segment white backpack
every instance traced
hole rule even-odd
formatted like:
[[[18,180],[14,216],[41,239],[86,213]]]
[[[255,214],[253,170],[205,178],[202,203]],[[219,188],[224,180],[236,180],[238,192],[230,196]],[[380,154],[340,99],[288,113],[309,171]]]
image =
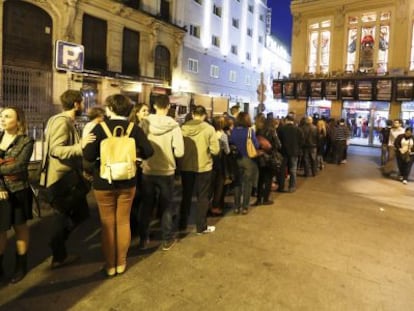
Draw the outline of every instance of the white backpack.
[[[107,137],[100,142],[100,177],[107,180],[111,185],[112,181],[127,180],[131,179],[135,177],[137,168],[136,165],[136,146],[134,138],[129,137],[133,127],[133,123],[130,123],[125,133],[123,126],[116,126],[112,134],[104,121],[100,123]],[[116,136],[117,130],[120,134],[120,136]]]

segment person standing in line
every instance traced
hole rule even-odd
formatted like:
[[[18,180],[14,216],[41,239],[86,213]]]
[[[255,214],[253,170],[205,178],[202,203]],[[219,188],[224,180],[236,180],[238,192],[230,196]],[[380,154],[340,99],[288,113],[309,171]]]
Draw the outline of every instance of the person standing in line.
[[[145,248],[149,238],[149,228],[153,209],[157,194],[161,214],[162,244],[162,249],[166,251],[170,250],[176,243],[176,210],[172,199],[174,195],[174,185],[176,165],[176,158],[181,158],[184,154],[184,145],[182,133],[178,123],[171,117],[167,115],[170,108],[169,96],[165,95],[160,95],[156,97],[154,102],[155,114],[151,114],[141,121],[144,131],[154,150],[154,156],[143,161],[142,204],[138,219],[138,230],[140,238],[140,248]]]
[[[395,173],[398,169],[397,164],[395,144],[395,140],[399,135],[404,134],[404,130],[402,126],[401,120],[397,119],[393,119],[393,125],[390,131],[388,143],[388,160],[384,166],[383,169],[383,174],[387,176],[390,176],[394,174],[399,174],[400,172]],[[401,175],[399,178],[401,179]]]
[[[88,111],[87,115],[90,121],[84,125],[82,132],[82,137],[86,137],[92,130],[95,126],[101,122],[103,122],[105,118],[105,109],[101,107],[97,106],[93,107],[91,107]]]
[[[197,198],[196,213],[196,229],[198,234],[214,232],[216,227],[207,225],[207,216],[209,205],[209,199],[213,161],[213,156],[218,155],[220,148],[218,140],[214,128],[206,122],[207,114],[206,108],[198,104],[193,111],[193,119],[187,122],[182,125],[182,131],[184,139],[184,156],[179,160],[182,180],[182,199],[180,209],[180,214],[179,229],[182,231],[187,229],[188,217],[190,213],[193,190],[195,190]]]
[[[0,281],[5,281],[5,276],[3,268],[3,258],[7,242],[7,232],[12,226],[15,232],[16,244],[16,255],[14,272],[10,282],[16,283],[22,280],[27,273],[27,255],[29,244],[30,231],[26,221],[33,218],[32,213],[32,202],[33,198],[28,179],[28,166],[33,149],[33,139],[27,136],[27,130],[24,113],[21,109],[14,107],[9,107],[2,110],[0,120],[0,124],[3,131],[0,135]]]
[[[131,234],[135,236],[138,232],[138,227],[139,209],[141,208],[142,200],[141,201],[142,193],[142,159],[138,159],[137,163],[136,184],[136,191],[133,202],[131,210],[130,218]],[[139,103],[134,106],[131,112],[129,117],[129,121],[142,128],[142,122],[149,114],[149,106],[144,103]]]
[[[327,140],[327,135],[326,124],[325,120],[321,119],[317,121],[318,142],[317,145],[317,166],[319,170],[323,170],[324,166],[324,157]]]
[[[386,126],[382,128],[381,129],[379,133],[379,139],[381,143],[381,164],[382,168],[385,165],[389,158],[389,154],[388,147],[390,134],[392,126],[392,122],[391,120],[387,120],[386,122]]]
[[[281,151],[283,158],[280,175],[280,183],[277,192],[286,192],[285,189],[286,169],[290,175],[289,182],[289,187],[288,191],[292,193],[296,191],[296,185],[297,169],[298,157],[301,151],[303,143],[303,134],[301,130],[294,124],[294,118],[290,115],[288,115],[285,120],[285,124],[283,126],[279,127],[277,133],[280,140],[282,146]]]
[[[240,112],[236,120],[235,126],[231,133],[229,143],[237,148],[238,153],[237,164],[239,171],[234,187],[234,203],[235,207],[234,211],[237,215],[241,212],[244,215],[248,214],[251,196],[253,187],[257,187],[259,171],[256,162],[247,155],[247,138],[250,131],[251,139],[256,149],[259,149],[259,143],[256,137],[256,133],[251,128],[251,119],[249,114],[245,112]]]
[[[316,127],[313,123],[313,120],[311,116],[305,117],[305,123],[301,128],[303,133],[304,139],[302,150],[303,150],[304,177],[316,176],[317,172],[317,153],[318,135],[318,131]]]
[[[398,136],[395,140],[394,145],[396,149],[396,154],[398,166],[400,172],[401,178],[402,183],[406,185],[408,182],[408,178],[410,174],[413,162],[414,150],[414,141],[412,133],[412,128],[406,128],[405,133]]]
[[[339,165],[341,164],[345,164],[346,163],[346,159],[345,159],[347,144],[347,140],[349,137],[349,132],[348,128],[345,124],[345,120],[344,119],[340,119],[335,131],[335,163]]]
[[[42,161],[42,166],[46,173],[41,183],[47,188],[52,188],[58,184],[60,195],[54,196],[50,203],[55,212],[51,237],[49,245],[52,251],[52,257],[51,268],[53,269],[62,267],[70,264],[79,259],[79,256],[67,253],[66,245],[66,241],[73,230],[85,220],[89,217],[89,209],[85,194],[79,195],[72,195],[71,188],[65,188],[66,185],[59,183],[69,173],[74,172],[76,176],[82,176],[82,148],[87,144],[95,140],[95,135],[89,134],[81,139],[74,125],[76,117],[82,115],[84,108],[82,93],[76,90],[67,90],[60,97],[62,107],[64,111],[51,117],[48,121],[45,131],[45,149]],[[84,181],[78,180],[76,186]]]
[[[91,131],[96,137],[95,141],[86,145],[83,150],[83,154],[86,160],[95,163],[95,167],[92,186],[98,206],[100,219],[102,227],[102,248],[105,259],[105,265],[102,270],[108,278],[125,272],[127,264],[126,258],[131,239],[130,224],[130,214],[132,203],[136,189],[136,181],[135,176],[130,179],[122,180],[113,180],[112,183],[100,176],[100,162],[101,142],[108,137],[102,125],[106,125],[111,133],[118,127],[122,127],[125,134],[129,126],[128,117],[132,108],[132,103],[126,96],[119,94],[109,96],[106,100],[106,113],[109,119],[101,123]],[[134,124],[129,136],[135,140],[135,144],[137,151],[137,156],[145,159],[153,155],[153,149],[142,129]]]

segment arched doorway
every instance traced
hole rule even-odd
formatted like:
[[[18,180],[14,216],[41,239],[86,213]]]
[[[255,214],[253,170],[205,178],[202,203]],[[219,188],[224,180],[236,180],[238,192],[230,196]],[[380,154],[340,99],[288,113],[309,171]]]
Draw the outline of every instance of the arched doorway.
[[[166,47],[159,45],[158,45],[155,50],[155,60],[154,77],[165,81],[168,81],[169,85],[171,83],[170,56],[170,51]]]
[[[21,107],[26,113],[27,117],[30,122],[45,120],[52,112],[52,58],[53,54],[52,33],[52,19],[45,11],[38,7],[29,3],[22,1],[5,1],[3,5],[3,31],[2,54],[3,65],[2,72],[2,106],[7,106],[11,105]]]

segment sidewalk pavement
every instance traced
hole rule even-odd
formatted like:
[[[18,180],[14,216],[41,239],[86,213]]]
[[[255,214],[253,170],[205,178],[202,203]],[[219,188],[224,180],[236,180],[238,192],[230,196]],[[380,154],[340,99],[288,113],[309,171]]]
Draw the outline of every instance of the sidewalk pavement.
[[[414,215],[412,201],[414,194],[414,178],[406,185],[394,180],[384,178],[378,168],[379,149],[355,148],[350,149],[347,164],[341,165],[328,164],[320,174],[313,178],[299,177],[297,191],[293,193],[273,193],[274,206],[255,206],[247,216],[235,215],[229,211],[224,217],[208,219],[217,226],[216,232],[200,236],[190,233],[184,237],[168,253],[157,248],[158,242],[152,242],[152,247],[144,251],[137,250],[137,239],[133,240],[128,259],[128,270],[124,275],[106,280],[99,272],[102,262],[99,224],[96,207],[91,197],[92,217],[75,232],[69,241],[69,249],[82,256],[80,263],[57,270],[50,270],[50,255],[47,245],[51,217],[46,216],[32,221],[32,241],[29,258],[30,272],[23,281],[0,289],[0,310],[190,310],[391,310],[414,310],[413,292],[414,288]],[[6,257],[6,266],[11,269],[14,251],[11,239]]]

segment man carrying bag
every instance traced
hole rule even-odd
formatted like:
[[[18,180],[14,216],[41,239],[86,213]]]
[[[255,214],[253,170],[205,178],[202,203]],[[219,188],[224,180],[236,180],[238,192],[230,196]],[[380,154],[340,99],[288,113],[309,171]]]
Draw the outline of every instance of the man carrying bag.
[[[47,124],[45,132],[45,144],[40,181],[40,185],[45,188],[46,199],[51,205],[55,211],[53,226],[53,230],[49,244],[52,250],[52,258],[51,269],[58,268],[72,263],[79,257],[74,255],[68,255],[65,243],[73,229],[90,216],[86,196],[89,189],[82,176],[82,147],[88,143],[94,141],[95,137],[91,134],[81,139],[74,125],[75,117],[81,115],[84,108],[82,95],[80,91],[68,90],[62,94],[60,98],[62,105],[64,111],[50,118]]]

